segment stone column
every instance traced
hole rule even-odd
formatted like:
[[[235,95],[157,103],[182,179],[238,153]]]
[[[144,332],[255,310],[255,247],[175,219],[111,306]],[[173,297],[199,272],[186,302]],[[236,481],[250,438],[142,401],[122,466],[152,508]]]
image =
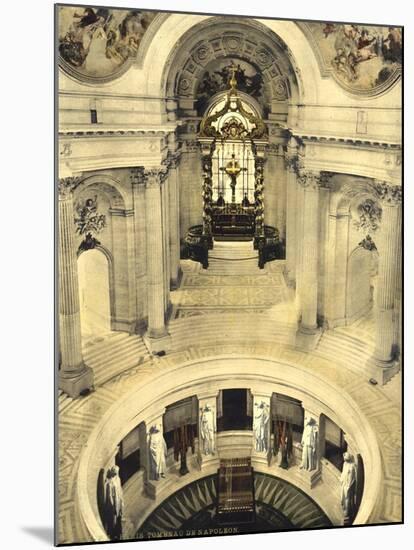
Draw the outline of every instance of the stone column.
[[[296,253],[297,241],[296,236],[297,216],[298,212],[296,202],[296,192],[297,184],[296,180],[297,154],[297,145],[296,140],[292,137],[288,144],[285,156],[286,170],[287,170],[286,183],[287,192],[286,197],[286,275],[288,284],[294,286],[296,278]]]
[[[146,273],[147,269],[146,232],[145,181],[143,169],[134,169],[131,173],[132,190],[133,194],[135,245],[135,259],[136,313],[136,333],[143,334],[147,325],[147,277]]]
[[[169,175],[169,185],[170,223],[170,287],[172,291],[179,287],[182,274],[180,263],[180,233],[179,212],[180,208],[179,203],[179,190],[178,173],[179,153],[171,154],[170,160]]]
[[[321,333],[317,324],[317,295],[318,285],[319,209],[319,173],[309,172],[302,172],[298,178],[298,182],[304,191],[302,235],[301,237],[302,245],[302,253],[300,283],[299,292],[299,301],[301,318],[299,328],[296,339],[296,346],[306,350],[311,350],[315,348],[319,340]]]
[[[165,168],[158,168],[150,169],[145,172],[146,182],[146,209],[147,267],[148,316],[148,327],[145,339],[149,348],[155,353],[168,350],[170,339],[165,322],[164,299],[164,272],[163,243],[164,239],[162,221],[162,210],[161,189],[165,176]]]
[[[219,460],[217,449],[217,443],[216,439],[217,431],[217,401],[218,391],[210,391],[198,395],[198,443],[197,456],[200,469],[206,468],[212,465]],[[213,436],[211,439],[207,438],[203,439],[203,434],[210,433],[212,430]]]
[[[93,370],[84,364],[82,354],[79,294],[77,264],[77,255],[74,240],[74,222],[72,190],[80,183],[78,178],[69,177],[59,180],[58,220],[59,226],[59,254],[58,258],[59,270],[59,321],[60,331],[59,335],[61,359],[61,364],[59,372],[59,388],[71,397],[76,398],[82,393],[93,388]]]
[[[109,213],[111,215],[112,235],[113,242],[114,286],[115,301],[114,314],[112,321],[112,325],[113,329],[133,333],[135,332],[136,319],[135,256],[134,231],[134,211],[116,208],[110,208]]]
[[[169,233],[170,224],[169,219],[169,185],[168,177],[166,177],[161,188],[162,223],[163,245],[163,261],[164,283],[164,307],[165,317],[167,321],[171,309],[170,294],[170,256]]]
[[[326,323],[326,282],[327,284],[326,268],[328,261],[327,256],[329,232],[329,211],[331,192],[331,187],[328,177],[326,181],[327,182],[321,181],[319,206],[319,211],[320,215],[319,224],[320,227],[319,234],[320,249],[318,267],[318,317],[323,320],[324,327]]]
[[[385,384],[399,369],[395,338],[395,312],[398,269],[398,261],[401,245],[401,205],[402,193],[401,186],[393,186],[385,182],[375,182],[374,186],[381,201],[382,210],[381,225],[375,239],[379,255],[378,276],[375,309],[376,330],[374,355],[370,362],[370,367],[372,378],[381,384]]]
[[[324,426],[322,426],[322,434],[320,430],[321,420],[321,414],[312,406],[310,406],[306,403],[302,403],[304,410],[304,431],[303,431],[301,444],[302,450],[302,458],[300,466],[300,471],[305,483],[311,488],[314,487],[321,477],[321,460],[323,448],[323,444],[321,446],[321,436],[324,444]],[[309,466],[309,454],[306,456],[308,450],[306,444],[307,440],[307,432],[311,429],[316,436],[315,447],[313,458],[313,463]]]
[[[272,394],[265,394],[256,392],[251,390],[253,397],[253,424],[252,459],[259,461],[265,464],[269,464],[272,456],[271,441],[271,424],[272,420],[271,415],[271,398]]]

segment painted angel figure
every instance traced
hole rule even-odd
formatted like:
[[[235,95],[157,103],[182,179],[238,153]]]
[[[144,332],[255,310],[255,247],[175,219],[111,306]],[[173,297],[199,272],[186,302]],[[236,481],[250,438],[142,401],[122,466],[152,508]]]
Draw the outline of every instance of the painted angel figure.
[[[157,481],[161,478],[165,478],[166,468],[167,447],[161,430],[156,426],[152,426],[149,432],[149,439],[148,443],[149,453],[149,479]]]

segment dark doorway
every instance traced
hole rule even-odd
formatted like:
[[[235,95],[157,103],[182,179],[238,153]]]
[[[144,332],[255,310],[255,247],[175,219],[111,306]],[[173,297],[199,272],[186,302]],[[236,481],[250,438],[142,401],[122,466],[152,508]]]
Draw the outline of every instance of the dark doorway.
[[[248,430],[252,429],[252,418],[248,414],[247,400],[252,398],[246,389],[228,389],[223,391],[223,415],[219,422],[218,431],[229,430]]]

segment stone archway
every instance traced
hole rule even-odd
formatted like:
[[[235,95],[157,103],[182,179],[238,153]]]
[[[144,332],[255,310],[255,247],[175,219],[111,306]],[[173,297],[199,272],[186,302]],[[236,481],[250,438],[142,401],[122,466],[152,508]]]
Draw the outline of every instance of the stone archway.
[[[361,246],[353,250],[348,259],[347,272],[346,302],[345,305],[345,320],[346,324],[350,324],[362,316],[368,313],[373,304],[372,279],[374,266],[377,260],[377,253],[373,250],[369,250]]]
[[[79,293],[81,324],[81,333],[83,341],[99,336],[104,336],[111,331],[111,288],[110,265],[107,256],[98,246],[97,248],[85,251],[79,255],[78,260]]]
[[[338,179],[330,200],[328,215],[327,248],[330,252],[326,259],[325,274],[324,320],[330,328],[343,325],[350,324],[369,310],[372,303],[371,287],[373,252],[366,249],[361,245],[365,242],[364,236],[371,232],[374,236],[375,229],[368,219],[361,222],[359,218],[359,207],[368,200],[375,204],[378,198],[374,187],[369,179],[342,174]],[[349,181],[341,181],[341,177],[349,178]]]
[[[112,330],[134,332],[137,319],[137,308],[135,278],[135,266],[129,250],[135,245],[132,207],[130,199],[124,191],[120,182],[108,174],[92,174],[86,176],[76,190],[74,198],[75,205],[80,204],[91,197],[95,197],[99,214],[105,216],[105,227],[103,231],[92,235],[94,241],[90,240],[86,242],[78,238],[78,253],[92,249],[97,249],[106,256],[108,277],[110,304],[110,325]]]

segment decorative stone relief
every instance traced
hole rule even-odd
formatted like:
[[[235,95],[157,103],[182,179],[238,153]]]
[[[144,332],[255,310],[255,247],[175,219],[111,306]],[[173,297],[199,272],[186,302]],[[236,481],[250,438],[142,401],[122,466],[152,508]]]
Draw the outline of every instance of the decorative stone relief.
[[[397,206],[401,204],[402,198],[402,186],[397,186],[391,185],[384,181],[379,181],[375,180],[374,185],[375,189],[382,203],[389,206]]]
[[[75,208],[75,217],[74,221],[76,226],[76,232],[80,235],[85,237],[79,246],[79,250],[90,250],[101,244],[93,234],[99,234],[106,226],[106,215],[98,213],[98,202],[97,195],[93,198],[88,198],[83,201],[78,202]]]
[[[373,199],[367,198],[361,203],[357,206],[355,214],[357,218],[353,220],[354,225],[358,231],[359,230],[367,231],[372,233],[376,231],[379,227],[381,219],[381,208]]]
[[[65,143],[63,143],[62,146],[60,153],[61,156],[67,157],[71,156],[72,152],[72,144],[69,142]]]
[[[365,249],[369,251],[373,251],[378,249],[377,248],[375,244],[370,235],[367,235],[363,240],[358,243],[358,246],[360,246]]]
[[[318,172],[299,170],[297,181],[302,187],[314,190],[318,189],[320,182],[320,173]]]
[[[58,182],[58,188],[59,198],[63,198],[67,196],[74,190],[78,187],[82,180],[79,176],[70,177],[60,178]]]

